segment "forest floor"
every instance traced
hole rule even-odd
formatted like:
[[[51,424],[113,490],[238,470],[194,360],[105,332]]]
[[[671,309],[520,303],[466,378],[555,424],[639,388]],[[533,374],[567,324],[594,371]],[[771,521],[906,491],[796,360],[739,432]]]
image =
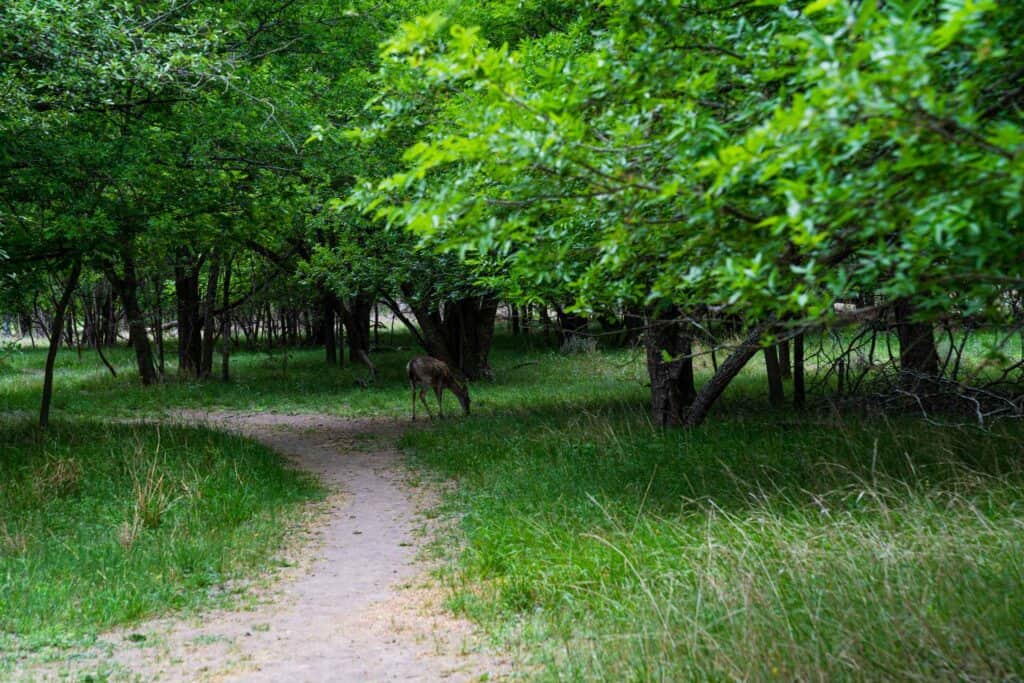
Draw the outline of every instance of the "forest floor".
[[[19,674],[30,680],[85,677],[100,671],[98,679],[179,681],[220,680],[277,681],[493,680],[509,672],[509,662],[486,653],[472,627],[443,608],[443,591],[436,586],[421,558],[422,545],[433,537],[427,511],[437,501],[437,489],[417,481],[403,465],[394,443],[404,428],[397,420],[349,419],[328,415],[182,411],[175,418],[238,432],[275,449],[298,467],[315,474],[336,493],[314,524],[314,543],[296,543],[288,552],[291,568],[264,590],[249,608],[208,613],[188,618],[166,617],[108,633],[89,651],[45,665],[31,664]]]

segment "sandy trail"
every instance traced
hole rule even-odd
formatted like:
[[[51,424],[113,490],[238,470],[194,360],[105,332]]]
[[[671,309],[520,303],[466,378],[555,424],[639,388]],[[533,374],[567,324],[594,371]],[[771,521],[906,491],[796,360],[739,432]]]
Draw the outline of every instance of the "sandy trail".
[[[420,588],[424,567],[414,562],[424,520],[418,514],[418,491],[408,485],[393,443],[401,428],[395,421],[349,420],[326,415],[182,413],[179,418],[190,423],[205,422],[252,437],[280,452],[299,467],[315,473],[341,494],[316,529],[318,539],[297,569],[287,571],[255,609],[215,612],[190,620],[171,618],[156,620],[106,638],[108,650],[92,663],[110,665],[129,679],[170,681],[223,680],[256,681],[461,681],[502,678],[508,663],[481,653],[470,625],[446,615],[437,600],[438,591]],[[144,644],[132,643],[127,634],[143,634]]]

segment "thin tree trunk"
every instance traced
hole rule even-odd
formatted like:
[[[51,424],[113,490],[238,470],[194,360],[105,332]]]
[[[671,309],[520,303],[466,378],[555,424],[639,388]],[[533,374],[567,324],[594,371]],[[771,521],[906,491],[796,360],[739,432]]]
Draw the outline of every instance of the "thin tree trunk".
[[[80,261],[76,261],[64,286],[61,298],[58,302],[51,327],[50,344],[47,354],[44,371],[44,379],[40,409],[39,424],[40,429],[45,429],[48,425],[53,389],[53,376],[55,360],[60,346],[63,329],[65,314],[72,296],[77,286],[82,267]]]
[[[198,376],[202,379],[207,379],[211,377],[212,373],[215,340],[217,329],[214,313],[220,274],[220,254],[215,252],[211,260],[206,288],[203,299],[201,316],[202,334],[201,361]]]
[[[222,347],[221,370],[221,379],[226,382],[230,380],[230,363],[232,323],[230,304],[230,293],[232,270],[232,262],[230,257],[226,263],[223,290],[223,311],[221,319],[221,341]]]
[[[101,345],[95,347],[96,350],[101,360],[107,368],[113,377],[117,378],[117,374],[115,369],[106,357],[103,351],[103,347]]]
[[[165,374],[165,351],[163,327],[162,288],[163,283],[161,277],[157,276],[154,289],[155,291],[156,321],[154,333],[154,339],[157,351],[158,370],[162,378]]]
[[[320,322],[321,330],[320,334],[324,346],[325,354],[325,360],[328,365],[338,365],[338,353],[335,329],[335,319],[337,307],[337,301],[333,294],[325,292],[321,299],[321,315]]]
[[[711,408],[732,381],[761,347],[760,342],[769,328],[769,324],[763,323],[754,327],[743,340],[737,348],[720,364],[719,369],[700,389],[686,414],[682,424],[687,427],[695,427],[702,423],[709,413]]]
[[[793,378],[794,406],[797,408],[803,408],[806,404],[805,381],[804,344],[804,333],[800,332],[793,338]]]

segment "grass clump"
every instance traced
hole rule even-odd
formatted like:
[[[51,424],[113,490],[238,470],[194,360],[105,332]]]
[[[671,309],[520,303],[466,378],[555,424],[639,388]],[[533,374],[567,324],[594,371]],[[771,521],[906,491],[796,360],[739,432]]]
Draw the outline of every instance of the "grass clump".
[[[454,606],[500,634],[516,633],[544,662],[542,678],[585,680],[725,680],[1004,679],[1024,676],[1024,449],[1020,425],[1001,425],[990,432],[934,427],[913,421],[845,420],[818,415],[796,420],[755,413],[741,386],[711,424],[691,432],[654,430],[643,414],[624,409],[523,411],[516,425],[495,416],[458,421],[405,437],[419,462],[461,481],[448,504],[462,518],[465,543],[452,576]]]
[[[59,422],[42,435],[30,424],[0,421],[0,642],[8,652],[88,638],[103,629],[167,611],[203,607],[225,594],[224,584],[266,566],[304,502],[320,498],[325,491],[311,478],[285,466],[275,453],[249,440],[203,428]]]

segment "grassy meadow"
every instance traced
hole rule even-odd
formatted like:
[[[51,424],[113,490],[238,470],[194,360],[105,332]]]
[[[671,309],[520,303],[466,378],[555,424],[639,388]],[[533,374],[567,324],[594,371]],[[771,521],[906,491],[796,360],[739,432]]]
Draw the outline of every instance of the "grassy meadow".
[[[640,352],[620,349],[567,356],[522,339],[499,337],[492,359],[496,380],[472,385],[473,415],[411,430],[402,438],[414,467],[460,484],[443,502],[443,511],[458,521],[454,537],[440,536],[434,547],[448,560],[442,573],[453,609],[479,622],[495,640],[522,653],[531,675],[543,680],[1016,680],[1024,676],[1024,427],[1009,421],[987,428],[941,427],[902,415],[840,415],[823,405],[803,413],[768,409],[762,367],[754,362],[728,391],[706,425],[690,432],[658,430],[645,416],[645,379]],[[138,594],[113,595],[100,613],[79,609],[69,623],[94,627],[189,603],[232,569],[187,562],[193,551],[155,543],[157,533],[184,543],[188,525],[206,514],[180,501],[166,507],[166,520],[142,533],[162,550],[137,561],[141,548],[119,559],[118,530],[133,514],[133,479],[155,462],[176,468],[169,478],[207,477],[212,490],[225,492],[221,451],[274,475],[252,477],[253,500],[234,501],[215,512],[230,518],[213,544],[233,544],[230,519],[281,520],[266,513],[315,496],[311,483],[279,468],[255,445],[200,429],[164,434],[158,461],[152,432],[138,427],[99,427],[107,417],[158,416],[177,407],[409,417],[411,401],[402,370],[412,350],[377,354],[379,382],[368,390],[357,386],[363,367],[326,368],[319,350],[269,354],[249,351],[234,357],[232,382],[185,383],[172,380],[147,390],[137,386],[127,351],[110,354],[122,373],[112,379],[93,354],[64,352],[58,363],[54,416],[59,426],[41,440],[19,417],[7,419],[0,457],[6,483],[0,506],[20,522],[8,537],[44,538],[43,521],[57,529],[31,553],[7,542],[0,574],[22,597],[0,622],[0,631],[46,633],[39,619],[77,581],[71,556],[96,524],[106,532],[95,559],[139,580]],[[25,351],[0,372],[0,409],[32,412],[38,399],[42,351]],[[64,505],[36,491],[60,483],[61,461],[73,457],[78,478]],[[166,566],[189,566],[165,592],[147,590],[142,575]],[[43,557],[29,582],[11,583],[16,570]],[[275,542],[275,521],[256,523],[263,543]],[[698,382],[709,374],[708,358],[699,359]],[[114,487],[124,496],[102,506]]]

